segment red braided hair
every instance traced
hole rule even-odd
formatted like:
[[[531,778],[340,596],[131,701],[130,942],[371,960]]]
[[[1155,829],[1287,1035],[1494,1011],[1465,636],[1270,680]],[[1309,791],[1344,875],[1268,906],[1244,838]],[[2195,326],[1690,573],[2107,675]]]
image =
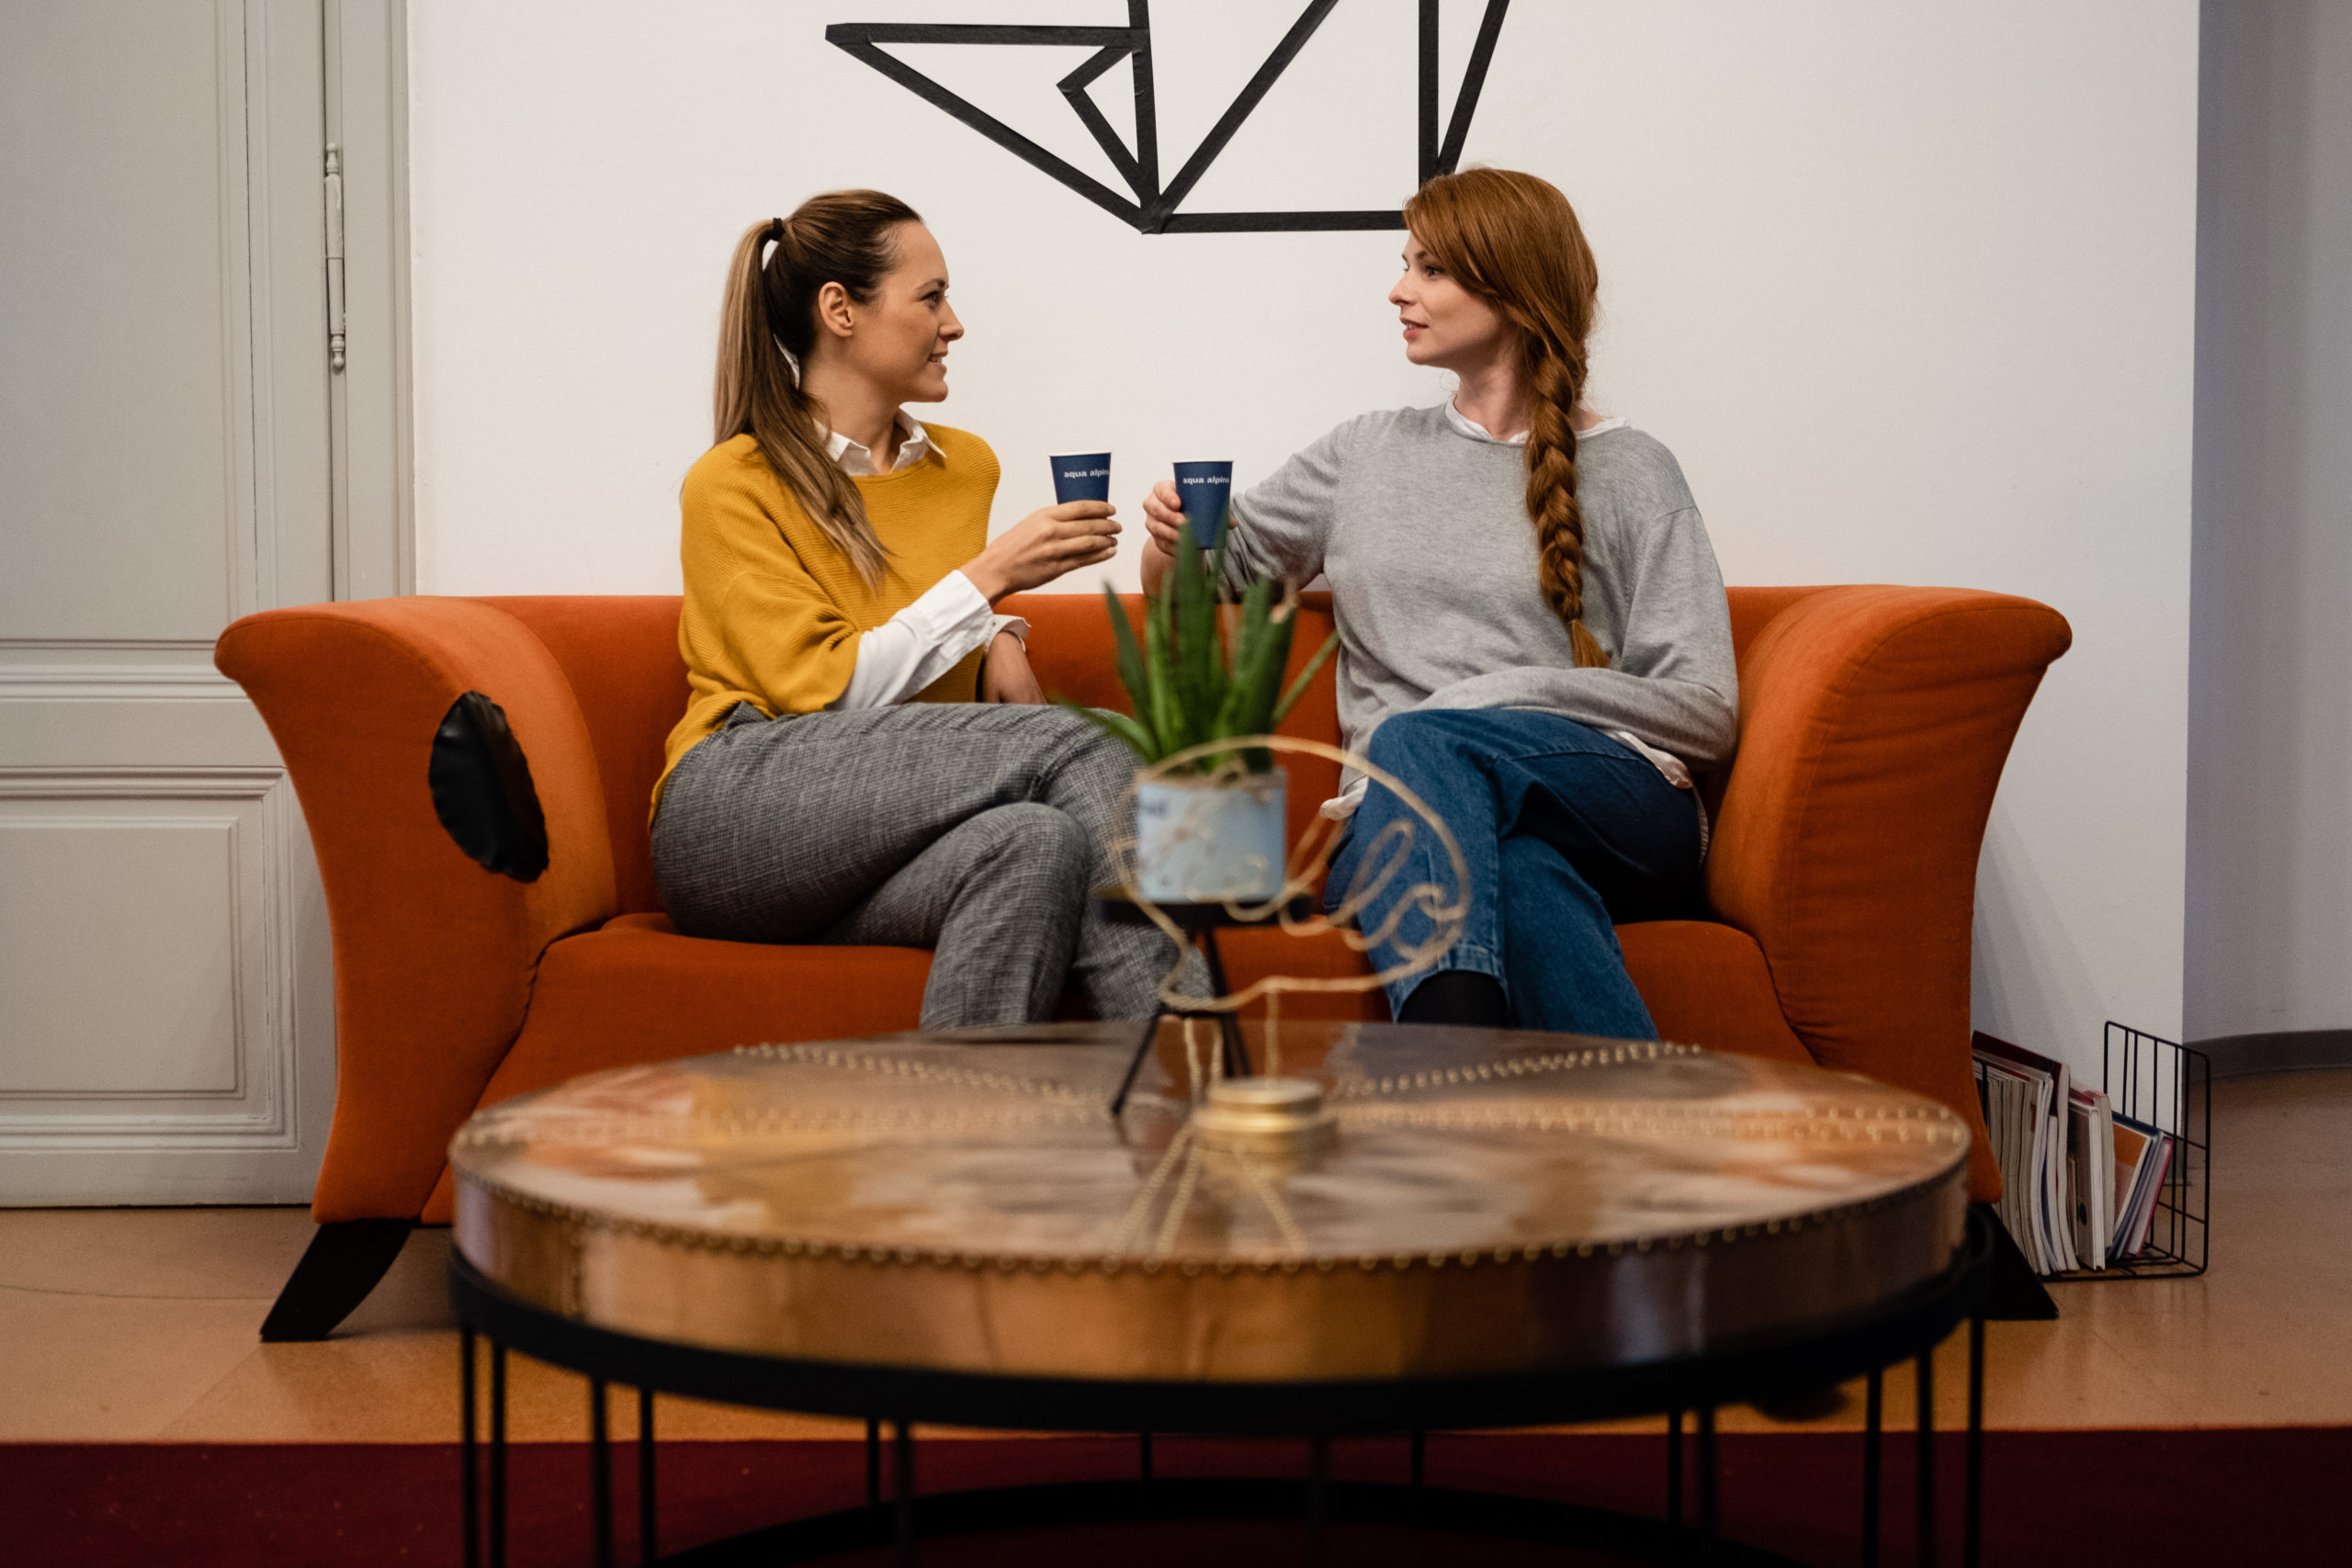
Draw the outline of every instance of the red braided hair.
[[[1457,282],[1497,310],[1519,333],[1521,382],[1528,396],[1525,504],[1537,534],[1542,589],[1548,603],[1566,624],[1578,667],[1606,667],[1611,659],[1582,622],[1584,525],[1577,495],[1576,440],[1570,417],[1581,400],[1588,372],[1586,341],[1592,328],[1598,284],[1597,265],[1573,209],[1561,191],[1538,176],[1518,172],[1476,168],[1432,177],[1405,204],[1405,222],[1420,244]]]

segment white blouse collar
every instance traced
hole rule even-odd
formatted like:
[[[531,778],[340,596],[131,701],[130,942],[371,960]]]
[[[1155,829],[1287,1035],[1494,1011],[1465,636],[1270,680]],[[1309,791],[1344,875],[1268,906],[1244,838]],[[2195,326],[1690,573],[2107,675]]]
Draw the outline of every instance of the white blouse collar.
[[[869,448],[834,430],[827,434],[828,454],[843,472],[854,477],[873,477],[880,473]],[[922,460],[932,449],[925,428],[902,409],[897,416],[903,434],[890,472],[898,472]]]
[[[1524,432],[1507,438],[1495,437],[1484,426],[1465,416],[1450,398],[1443,406],[1443,412],[1448,423],[1457,434],[1488,444],[1523,446],[1527,438]],[[1626,426],[1627,423],[1623,417],[1607,417],[1589,429],[1576,433],[1580,440]]]

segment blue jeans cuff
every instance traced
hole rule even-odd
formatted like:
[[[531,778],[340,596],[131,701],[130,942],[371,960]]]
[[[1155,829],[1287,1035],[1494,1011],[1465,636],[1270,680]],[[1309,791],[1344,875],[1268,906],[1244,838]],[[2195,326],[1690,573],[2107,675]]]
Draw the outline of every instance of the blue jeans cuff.
[[[1465,942],[1458,942],[1431,966],[1388,984],[1384,989],[1389,1000],[1392,1020],[1400,1014],[1406,1001],[1423,982],[1439,974],[1452,970],[1467,970],[1485,975],[1493,979],[1508,992],[1502,963],[1498,955],[1485,948]]]

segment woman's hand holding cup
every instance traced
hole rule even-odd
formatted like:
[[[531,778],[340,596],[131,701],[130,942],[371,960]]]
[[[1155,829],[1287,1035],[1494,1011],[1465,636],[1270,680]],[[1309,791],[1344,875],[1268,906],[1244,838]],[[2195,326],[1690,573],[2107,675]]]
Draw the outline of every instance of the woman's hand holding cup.
[[[1039,509],[995,539],[963,570],[991,604],[1010,593],[1040,587],[1073,570],[1109,561],[1115,556],[1120,525],[1113,520],[1116,509],[1108,502],[1075,501]]]
[[[1171,559],[1184,536],[1187,521],[1175,483],[1170,479],[1164,479],[1158,481],[1144,500],[1143,507],[1152,545]]]
[[[1142,502],[1149,539],[1142,564],[1144,587],[1147,592],[1155,592],[1160,578],[1175,559],[1177,550],[1186,538],[1187,522],[1174,480],[1163,479],[1157,482]]]

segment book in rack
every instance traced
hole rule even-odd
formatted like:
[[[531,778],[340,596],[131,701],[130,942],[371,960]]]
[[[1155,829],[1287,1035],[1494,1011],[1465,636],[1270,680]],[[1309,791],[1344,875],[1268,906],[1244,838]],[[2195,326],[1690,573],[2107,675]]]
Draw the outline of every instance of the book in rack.
[[[2076,1083],[2067,1064],[1981,1032],[1973,1037],[1973,1057],[1982,1109],[2005,1187],[1998,1215],[2034,1271],[2044,1276],[2109,1277],[2203,1272],[2206,1258],[2206,1159],[2210,1150],[2210,1068],[2200,1053],[2110,1023],[2101,1088]]]

